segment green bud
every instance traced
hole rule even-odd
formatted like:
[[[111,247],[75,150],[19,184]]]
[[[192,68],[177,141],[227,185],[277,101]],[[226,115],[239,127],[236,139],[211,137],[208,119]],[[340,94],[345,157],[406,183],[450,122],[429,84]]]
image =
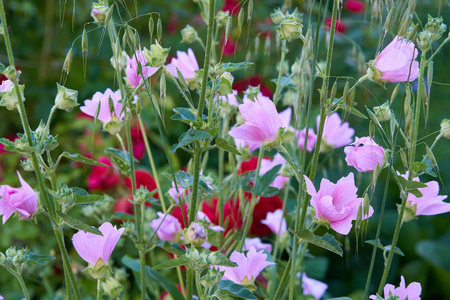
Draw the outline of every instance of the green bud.
[[[158,18],[157,25],[157,37],[158,41],[160,41],[162,37],[162,23],[161,18]]]
[[[245,92],[244,90],[244,93],[249,99],[254,101],[257,96],[260,92],[260,87],[259,85],[255,87],[251,86],[249,86]]]
[[[382,84],[385,82],[381,79],[382,73],[382,72],[377,69],[374,65],[375,64],[375,60],[370,60],[368,63],[368,67],[367,71],[368,79],[375,82]]]
[[[388,101],[386,102],[380,106],[377,106],[372,109],[374,109],[374,113],[377,119],[381,122],[390,120],[391,116],[391,112],[389,103]]]
[[[271,19],[274,24],[279,24],[283,21],[285,17],[281,10],[278,7],[274,12],[270,14]]]
[[[277,32],[279,33],[279,39],[282,40],[287,40],[290,42],[295,39],[301,38],[302,34],[302,29],[303,25],[300,23],[296,21],[294,16],[290,16],[290,17],[282,21],[277,28]]]
[[[181,42],[183,43],[187,43],[189,44],[195,42],[198,38],[198,34],[196,30],[191,26],[190,25],[186,25],[186,27],[181,30],[182,40]]]
[[[110,121],[108,123],[104,123],[103,125],[103,129],[112,135],[119,133],[123,125],[123,122],[114,114],[113,114]]]
[[[231,73],[227,72],[228,73],[224,73],[218,78],[220,79],[220,83],[219,87],[216,92],[217,95],[221,96],[225,96],[232,93],[232,82]]]
[[[14,66],[9,66],[4,70],[2,71],[3,75],[13,82],[14,82],[19,79],[21,72],[16,70]]]
[[[431,36],[432,41],[435,41],[441,38],[443,33],[446,31],[447,27],[443,22],[443,17],[433,18],[429,15],[427,24],[425,26],[425,30],[426,30],[432,34],[432,38]]]
[[[440,131],[440,134],[445,138],[450,139],[450,121],[449,119],[445,119],[441,122],[440,127],[441,127]]]
[[[431,47],[431,45],[433,34],[428,31],[425,30],[425,31],[420,32],[418,36],[419,41],[418,44],[419,48],[423,51],[428,51]]]
[[[9,110],[14,110],[16,109],[18,104],[19,104],[19,98],[18,98],[15,90],[14,85],[10,85],[5,91],[1,92],[0,93],[0,98],[1,98],[0,102],[0,106],[4,106],[5,107]],[[24,94],[23,96],[25,86],[23,85],[19,85],[19,90],[22,98],[24,102],[25,101]]]
[[[17,253],[16,249],[15,247],[11,247],[7,249],[6,252],[6,256],[9,258],[13,258]]]
[[[109,7],[102,3],[93,3],[92,5],[91,16],[95,21],[97,23],[101,23],[106,20],[106,16],[108,12]]]
[[[221,10],[219,11],[218,11],[215,17],[217,22],[218,26],[225,27],[227,27],[226,26],[228,22],[229,16],[230,16],[228,11],[225,12]]]
[[[6,260],[6,258],[5,253],[4,255],[1,251],[0,253],[0,265],[4,265]]]
[[[67,74],[69,74],[72,62],[73,56],[73,48],[70,48],[70,49],[67,54],[65,60],[63,64],[63,69],[61,70]]]
[[[126,68],[127,64],[127,58],[126,60],[127,53],[124,51],[119,52],[121,53],[115,54],[111,57],[110,62],[113,68],[115,69],[119,68],[119,70],[122,70]]]
[[[58,91],[57,95],[55,99],[55,106],[60,109],[63,110],[70,112],[73,108],[79,106],[77,102],[78,91],[70,89],[63,86],[58,83],[57,82],[57,87]]]
[[[102,258],[99,258],[97,262],[96,262],[94,266],[90,265],[83,271],[89,275],[94,279],[102,279],[111,274],[111,270],[109,266],[104,262]]]
[[[147,60],[149,65],[152,67],[161,67],[166,61],[170,48],[163,48],[156,40],[156,44],[152,44],[149,51],[147,48],[144,48],[144,55]]]
[[[240,10],[239,15],[238,13],[237,26],[238,34],[240,37],[242,29],[243,28],[244,18],[244,10],[243,6]]]
[[[121,295],[123,291],[123,286],[121,285],[119,281],[112,277],[107,277],[101,284],[103,290],[106,295],[113,299],[120,298]]]

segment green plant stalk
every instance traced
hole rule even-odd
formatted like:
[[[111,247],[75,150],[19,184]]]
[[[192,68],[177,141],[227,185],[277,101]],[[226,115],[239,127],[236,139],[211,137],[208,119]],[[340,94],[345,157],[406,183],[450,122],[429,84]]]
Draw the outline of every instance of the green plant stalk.
[[[187,265],[186,276],[186,299],[188,300],[192,300],[193,296],[193,270],[188,266]]]
[[[273,99],[274,104],[277,105],[280,92],[281,88],[280,88],[282,76],[283,66],[287,50],[286,41],[287,40],[283,40],[282,43],[281,52],[281,56],[279,66],[279,70],[278,75],[276,88]]]
[[[420,66],[420,70],[418,80],[418,85],[416,101],[415,106],[415,115],[413,120],[412,129],[409,157],[409,180],[412,180],[414,175],[412,171],[412,165],[414,162],[416,149],[418,130],[420,118],[420,111],[422,96],[422,89],[424,85],[424,81],[423,79],[425,68],[427,61],[425,56],[427,52],[422,52]],[[391,244],[391,249],[395,249],[398,239],[403,221],[403,216],[405,211],[408,193],[404,193],[395,229],[393,238]],[[391,250],[388,257],[383,273],[378,290],[378,294],[381,294],[385,284],[392,262],[394,254],[395,254],[393,250]]]
[[[283,291],[285,286],[291,269],[292,263],[292,256],[291,254],[287,263],[281,279],[277,289],[273,298],[275,300],[280,299],[281,294]]]
[[[223,188],[224,168],[224,157],[225,153],[224,150],[219,148],[219,168],[218,172],[220,189],[222,192]],[[227,129],[228,131],[229,118],[225,117],[223,118],[222,119],[222,123],[221,138],[224,138],[226,134]],[[223,206],[224,197],[223,193],[219,193],[218,206],[218,207],[222,208]],[[219,226],[223,227],[223,209],[219,209]],[[220,244],[221,245],[222,244],[222,240],[221,239]]]
[[[245,243],[245,238],[246,238],[250,228],[254,209],[258,201],[259,196],[255,196],[253,192],[250,205],[247,216],[245,220],[245,225],[244,229],[242,233],[241,239],[237,246],[237,250],[241,251]],[[262,144],[259,151],[254,183],[255,181],[255,185],[259,177],[261,162],[264,152],[264,148]]]
[[[159,179],[155,165],[153,157],[150,146],[148,140],[147,134],[140,114],[138,114],[138,120],[141,132],[142,133],[145,146],[149,160],[153,175],[154,176],[158,191],[158,193],[163,212],[164,214],[167,211]]]
[[[19,282],[20,285],[23,293],[26,300],[30,300],[30,297],[27,290],[26,285],[21,274],[21,270],[19,270],[16,272],[12,270],[10,270],[10,273],[14,275]]]
[[[47,190],[41,173],[35,171],[35,175],[37,179],[41,198],[44,203],[45,208],[49,215],[56,238],[63,258],[64,267],[66,270],[77,300],[81,298],[80,292],[71,267],[66,248],[65,249],[63,238],[59,237],[59,232],[63,237],[62,229],[58,228],[56,224],[56,214],[48,196]],[[15,90],[18,98],[18,109],[24,131],[30,146],[32,147],[31,131],[27,117],[23,99],[19,89],[17,79],[13,81]],[[0,0],[0,17],[3,28],[5,44],[7,49],[7,53],[10,66],[15,66],[11,43],[4,8],[3,0]],[[31,154],[31,158],[34,170],[40,170],[37,154],[33,151]],[[70,289],[69,285],[65,288]]]
[[[97,279],[97,295],[96,299],[99,300],[101,299],[101,291],[100,293],[101,287],[101,279]]]
[[[215,93],[214,93],[216,86],[216,80],[214,80],[211,91],[211,94],[209,98],[208,118],[208,126],[211,126],[212,118],[212,113],[214,105],[214,99]],[[218,102],[218,99],[217,100]]]
[[[205,299],[204,293],[202,287],[200,283],[200,271],[195,271],[195,281],[198,294],[199,300]]]

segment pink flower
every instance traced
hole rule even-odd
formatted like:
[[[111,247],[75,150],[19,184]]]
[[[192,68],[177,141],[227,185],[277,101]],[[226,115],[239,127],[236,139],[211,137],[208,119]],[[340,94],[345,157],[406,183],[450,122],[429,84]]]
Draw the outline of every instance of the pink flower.
[[[377,144],[375,142],[372,138],[368,137],[364,137],[360,138],[356,137],[354,143],[351,144],[355,146],[348,146],[343,149],[346,155],[345,159],[348,165],[356,168],[360,172],[374,171],[377,165],[380,166],[384,163],[384,158],[385,150]]]
[[[188,191],[183,188],[183,187],[179,185],[175,186],[175,184],[176,183],[172,182],[172,187],[173,188],[169,189],[168,193],[173,200],[178,204],[180,199],[183,199],[185,195],[189,194],[188,193]],[[178,194],[177,191],[177,187],[178,189]]]
[[[258,252],[252,246],[246,254],[235,251],[230,255],[230,260],[236,263],[238,267],[231,267],[219,266],[220,270],[225,272],[222,280],[230,280],[238,284],[252,284],[256,278],[264,268],[275,263],[266,261],[267,255],[263,253],[263,249]]]
[[[348,122],[343,123],[339,116],[340,115],[336,112],[326,117],[324,127],[323,134],[323,138],[322,142],[324,142],[333,148],[339,148],[346,145],[350,144],[352,141],[352,137],[354,133],[354,129],[350,128]],[[320,114],[316,119],[317,125],[317,130],[319,129],[320,119]]]
[[[104,222],[99,228],[102,234],[102,236],[91,233],[87,233],[81,230],[77,233],[73,235],[72,240],[74,246],[77,252],[81,257],[84,260],[89,263],[90,266],[95,266],[95,265],[99,259],[102,259],[105,264],[108,265],[109,259],[112,252],[123,232],[125,228],[118,229],[109,222]]]
[[[22,186],[19,188],[13,188],[8,185],[4,185],[0,186],[0,215],[3,215],[3,225],[7,221],[14,212],[15,211],[23,218],[29,218],[36,212],[38,204],[37,200],[37,196],[33,189],[25,182],[18,171],[17,172],[20,182]]]
[[[171,241],[175,240],[175,234],[181,232],[181,225],[177,218],[176,218],[171,215],[166,215],[161,212],[157,212],[158,218],[153,220],[150,225],[153,231],[155,231],[161,241],[171,240]]]
[[[232,93],[229,94],[225,96],[220,96],[217,98],[223,102],[225,102],[232,106],[238,106],[239,104],[236,97],[238,95],[238,91],[236,90],[232,90]]]
[[[278,153],[273,157],[273,160],[268,159],[264,158],[261,160],[260,173],[260,177],[269,171],[274,167],[278,165],[282,165],[283,167],[286,162],[284,158]],[[270,185],[270,186],[275,187],[278,189],[282,189],[285,185],[290,179],[289,177],[285,177],[280,175],[278,175],[275,179]],[[281,168],[278,173],[279,174],[281,173]]]
[[[309,278],[305,273],[302,273],[302,282],[303,294],[306,295],[311,295],[318,300],[323,296],[328,287],[328,285],[324,283],[314,279]],[[296,275],[298,276],[301,274],[299,273]]]
[[[0,92],[4,92],[8,91],[9,87],[13,86],[13,82],[12,81],[8,79],[9,80],[6,80],[2,81],[1,85],[0,86]]]
[[[126,78],[131,87],[135,88],[141,83],[143,79],[141,75],[138,71],[138,61],[142,67],[142,75],[147,78],[153,75],[159,68],[147,66],[144,65],[147,64],[147,60],[144,55],[142,50],[137,50],[130,59],[128,55],[126,56],[127,62],[126,68],[125,70],[126,74]]]
[[[272,249],[272,245],[268,243],[262,243],[261,239],[259,238],[246,238],[245,241],[243,249],[246,251],[251,249],[249,248],[253,248],[257,251],[261,250],[265,250],[269,253],[271,253]]]
[[[80,107],[80,110],[84,113],[92,117],[95,117],[98,106],[100,102],[100,108],[98,116],[98,120],[104,123],[108,123],[111,119],[112,115],[116,115],[119,119],[123,119],[124,113],[121,114],[122,104],[118,102],[122,99],[121,98],[120,89],[115,92],[108,88],[104,93],[97,92],[93,95],[92,100],[88,99],[84,101],[84,106]],[[111,99],[113,103],[114,108],[114,112],[110,112],[109,99]]]
[[[283,218],[283,213],[282,209],[277,209],[273,212],[268,212],[265,219],[260,222],[264,224],[270,228],[273,233],[281,236],[282,235],[287,231],[287,224],[285,218]]]
[[[416,215],[434,215],[443,213],[450,212],[450,204],[443,201],[447,196],[439,196],[439,185],[437,181],[431,181],[426,183],[427,187],[417,189],[422,193],[422,197],[417,197],[413,194],[409,193],[407,199],[407,204],[410,206],[416,206]],[[413,181],[419,181],[417,176]],[[403,177],[408,178],[406,173]]]
[[[229,134],[236,139],[245,140],[243,141],[256,143],[271,142],[276,140],[278,136],[278,132],[280,128],[286,126],[286,122],[289,109],[283,112],[283,117],[280,117],[273,102],[268,98],[262,95],[255,98],[255,102],[245,97],[244,98],[244,104],[239,105],[239,109],[241,116],[246,122],[242,125],[234,128],[229,131]]]
[[[315,134],[313,129],[309,128],[308,133],[307,142],[307,146],[306,150],[310,152],[314,149],[316,141],[317,141],[317,135]],[[298,148],[304,149],[304,145],[306,132],[306,128],[305,128],[301,131],[297,131],[296,135],[298,139],[298,143],[296,144],[300,147]]]
[[[404,37],[396,36],[393,40],[378,56],[375,61],[374,66],[377,70],[381,72],[381,80],[388,82],[400,82],[413,81],[419,76],[419,63],[413,60],[418,56],[418,51],[415,47],[413,42],[404,41]]]
[[[409,300],[420,300],[421,290],[421,284],[417,282],[413,282],[408,285],[408,287],[405,286],[405,281],[403,276],[401,276],[401,280],[400,285],[398,288],[390,284],[386,284],[384,288],[384,296],[386,300],[390,295],[394,296],[398,296],[398,300],[405,300],[406,298]],[[371,294],[370,299],[377,299],[377,296]]]
[[[191,79],[195,79],[196,75],[195,71],[199,70],[199,67],[193,51],[189,48],[187,52],[177,51],[177,58],[173,58],[170,64],[167,65],[167,68],[174,77],[178,78],[177,69],[178,69],[186,80]]]
[[[236,147],[239,148],[244,149],[242,148],[248,147],[250,153],[259,148],[260,148],[261,144],[262,143],[256,142],[258,143],[253,142],[249,142],[244,140],[236,139],[234,139]]]
[[[363,200],[362,198],[358,198],[356,193],[357,189],[355,185],[353,172],[346,177],[342,178],[335,184],[326,179],[322,179],[319,191],[316,190],[311,180],[306,176],[304,176],[308,193],[311,197],[311,204],[314,208],[316,212],[316,218],[320,221],[324,221],[330,224],[330,227],[337,232],[345,235],[349,233],[352,227],[352,221],[357,218],[358,210]],[[373,209],[370,206],[368,218],[373,214]]]

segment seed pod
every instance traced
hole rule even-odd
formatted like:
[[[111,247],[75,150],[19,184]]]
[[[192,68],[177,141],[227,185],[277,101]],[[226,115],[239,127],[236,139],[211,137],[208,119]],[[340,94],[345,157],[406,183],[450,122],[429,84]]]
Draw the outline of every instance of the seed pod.
[[[73,56],[73,48],[70,48],[70,49],[67,54],[63,65],[63,72],[65,72],[68,76],[71,67]]]
[[[136,48],[135,47],[134,38],[134,34],[132,28],[133,27],[127,26],[126,28],[128,41],[130,46],[133,50],[133,52]]]
[[[154,40],[152,39],[154,30],[154,20],[152,14],[149,19],[148,28],[149,29],[150,41]]]
[[[330,93],[330,99],[331,103],[333,103],[336,95],[337,89],[337,80],[336,80],[333,85]]]
[[[433,61],[429,61],[431,62],[428,62],[427,75],[427,88],[428,86],[427,92],[429,98],[429,96],[431,91],[431,87],[433,79],[433,65],[434,65]]]
[[[400,86],[400,84],[397,84],[393,91],[391,95],[390,102],[390,104],[391,106],[396,97],[398,93]]]
[[[426,148],[427,155],[429,159],[432,166],[433,167],[437,167],[438,165],[435,157],[433,153],[429,147],[427,145]]]
[[[374,137],[375,131],[374,125],[372,121],[370,121],[369,124],[369,135],[372,139]]]
[[[86,30],[84,28],[82,35],[82,52],[83,54],[87,53],[88,49],[88,39]]]
[[[400,149],[400,156],[403,164],[406,169],[408,165],[408,163],[406,154],[403,149]]]
[[[230,17],[228,17],[225,30],[225,41],[227,41],[229,37],[231,30],[232,22],[232,18]]]
[[[350,92],[349,98],[349,102],[348,107],[349,111],[351,111],[351,109],[353,106],[353,104],[355,96],[355,89],[351,89],[353,90]]]
[[[122,44],[125,49],[127,44],[128,38],[128,34],[126,29],[125,28],[122,39]],[[127,27],[127,25],[124,26]]]
[[[270,54],[271,45],[271,41],[269,36],[266,36],[264,48],[264,56],[269,56]]]
[[[112,17],[113,12],[114,10],[114,6],[110,6],[107,12],[105,20],[105,26],[107,26]]]
[[[160,18],[159,18],[157,22],[157,37],[158,41],[160,41],[162,37],[162,22]]]
[[[349,86],[349,82],[347,81],[344,88],[343,95],[343,104],[344,102],[347,106],[349,102],[348,103],[349,98],[348,100]]]
[[[164,73],[162,73],[160,79],[160,97],[161,99],[165,99],[166,97],[166,81]]]
[[[244,8],[242,7],[238,15],[237,24],[238,36],[240,37],[243,26],[244,20]]]
[[[259,51],[258,52],[260,45],[260,38],[258,35],[255,39],[254,47],[255,49],[254,48],[255,52],[255,56],[257,56]]]
[[[253,0],[249,0],[247,11],[247,23],[250,23],[252,18],[253,10]]]

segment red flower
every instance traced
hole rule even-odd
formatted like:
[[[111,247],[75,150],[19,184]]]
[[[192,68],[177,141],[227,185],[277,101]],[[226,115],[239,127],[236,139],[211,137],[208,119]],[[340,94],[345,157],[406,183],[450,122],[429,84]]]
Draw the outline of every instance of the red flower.
[[[133,155],[137,160],[141,160],[144,157],[146,152],[144,138],[142,135],[142,133],[138,124],[134,125],[136,126],[131,127],[131,136],[133,147]]]
[[[146,187],[150,192],[156,189],[157,187],[155,180],[149,172],[145,170],[136,170],[135,172],[136,182],[136,186],[138,190],[141,186],[142,186]],[[131,183],[131,178],[127,177],[125,177],[125,182],[126,186],[130,189],[130,192],[132,190]],[[159,197],[157,193],[152,197],[156,199],[160,198]]]
[[[363,1],[355,0],[348,0],[344,3],[344,7],[349,11],[355,13],[361,13],[364,11],[365,7],[365,6]]]
[[[223,52],[225,56],[230,56],[234,54],[236,50],[236,46],[237,46],[235,42],[231,36],[225,41],[225,35],[222,35],[222,38],[221,43],[223,48]]]
[[[257,166],[258,158],[257,156],[252,156],[250,159],[250,160],[242,162],[240,167],[237,173],[239,175],[244,173],[247,172],[256,170]]]
[[[113,207],[114,212],[122,212],[128,214],[134,215],[133,209],[133,205],[129,200],[130,197],[124,197],[126,198],[118,199],[114,205],[114,209]]]
[[[335,29],[337,32],[343,33],[345,32],[347,28],[345,24],[339,20],[336,20],[336,24]],[[327,17],[325,20],[324,24],[325,26],[325,28],[328,32],[331,28],[332,19],[331,17]]]
[[[233,84],[233,89],[237,90],[241,95],[249,86],[260,86],[260,92],[265,96],[272,98],[273,94],[272,90],[268,87],[264,85],[260,76],[256,75],[255,76],[241,80],[237,81]]]
[[[221,10],[230,12],[230,14],[237,15],[239,12],[241,7],[238,0],[225,0],[224,3],[223,8],[222,6]]]
[[[173,217],[177,218],[181,225],[181,228],[184,229],[185,227],[185,225],[183,217],[180,206],[177,206],[171,213]],[[189,223],[188,214],[189,216],[187,209],[187,204],[183,204],[183,208],[185,219],[186,217],[186,222]]]
[[[110,159],[101,155],[98,160],[98,161],[109,166],[110,167],[97,166],[93,166],[92,170],[88,177],[88,188],[91,192],[93,190],[108,191],[114,189],[120,181],[120,175],[118,171],[114,168],[112,163]]]

